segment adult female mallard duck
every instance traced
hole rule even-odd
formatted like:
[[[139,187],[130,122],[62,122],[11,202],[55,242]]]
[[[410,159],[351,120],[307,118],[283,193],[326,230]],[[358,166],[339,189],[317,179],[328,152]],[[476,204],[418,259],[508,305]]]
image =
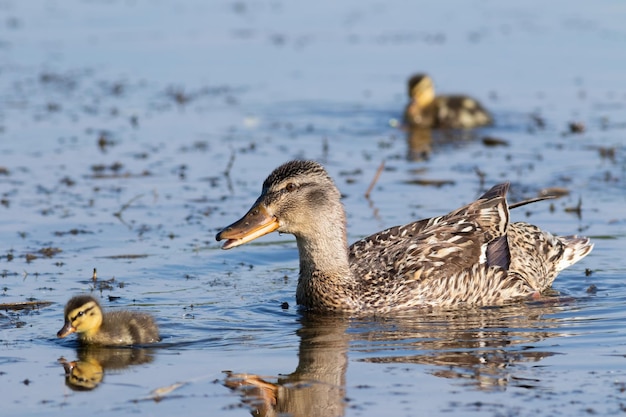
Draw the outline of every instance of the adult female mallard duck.
[[[245,216],[216,234],[217,241],[225,239],[224,250],[236,247],[273,231],[295,235],[299,252],[300,270],[296,294],[297,303],[308,309],[361,314],[386,313],[414,307],[438,306],[446,308],[473,305],[501,304],[540,293],[549,287],[560,270],[573,264],[588,254],[593,247],[588,238],[574,236],[556,237],[528,223],[509,223],[509,207],[506,201],[508,183],[496,185],[477,200],[445,215],[390,228],[362,239],[348,248],[344,210],[337,187],[321,165],[311,161],[290,161],[275,169],[264,182],[261,195]]]
[[[117,346],[152,343],[160,341],[158,328],[152,316],[148,314],[128,311],[119,311],[104,313],[96,299],[88,295],[79,295],[70,299],[64,309],[65,323],[63,327],[57,334],[58,338],[63,338],[74,332],[78,334],[78,338],[81,343],[87,345]]]
[[[434,82],[427,74],[416,74],[408,80],[408,93],[410,101],[405,110],[404,119],[407,126],[415,128],[438,128],[467,129],[492,124],[492,118],[488,111],[476,100],[470,97],[462,95],[447,95],[435,96]]]

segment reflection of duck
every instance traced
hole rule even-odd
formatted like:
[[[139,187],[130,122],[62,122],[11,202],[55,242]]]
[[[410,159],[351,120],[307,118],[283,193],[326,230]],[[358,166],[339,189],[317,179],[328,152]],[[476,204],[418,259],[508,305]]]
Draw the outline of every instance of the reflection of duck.
[[[102,381],[106,370],[118,370],[123,369],[132,365],[137,365],[151,362],[153,358],[148,350],[142,349],[114,348],[92,347],[78,349],[78,360],[69,362],[63,358],[58,360],[65,368],[66,385],[75,390],[91,390],[97,387]]]
[[[367,385],[376,392],[394,387],[394,368],[406,370],[406,364],[422,365],[424,370],[434,376],[455,380],[455,385],[461,383],[486,391],[502,389],[509,385],[542,387],[542,380],[527,380],[527,369],[516,364],[535,363],[556,353],[536,346],[539,341],[558,335],[559,320],[545,317],[558,309],[548,304],[520,304],[496,309],[474,309],[460,313],[436,311],[419,315],[408,314],[373,320],[348,319],[339,316],[304,313],[301,320],[302,326],[297,332],[301,339],[298,354],[298,366],[294,372],[277,378],[263,377],[255,374],[228,372],[224,382],[225,386],[238,392],[253,416],[266,417],[281,415],[326,417],[344,415],[346,407],[359,407],[358,403],[346,403],[346,376],[349,361],[359,368],[358,362],[377,363],[384,364],[386,376],[380,380],[369,381]]]
[[[277,168],[264,182],[261,196],[245,216],[217,234],[216,240],[226,239],[223,249],[228,249],[243,244],[275,230],[296,235],[300,259],[300,276],[297,288],[297,302],[308,309],[357,313],[382,313],[414,307],[433,306],[456,307],[466,305],[499,304],[538,293],[548,288],[560,270],[576,262],[589,253],[592,248],[589,239],[580,237],[556,237],[527,223],[510,223],[506,195],[508,184],[497,185],[477,200],[446,215],[391,228],[362,239],[348,248],[345,225],[345,215],[339,191],[323,167],[313,161],[291,161]]]
[[[476,100],[470,97],[461,95],[449,95],[435,96],[434,82],[427,74],[416,74],[408,80],[408,92],[410,101],[405,110],[404,118],[406,123],[409,127],[426,128],[442,128],[465,129],[492,124],[492,118],[486,109]]]
[[[280,377],[274,383],[254,374],[234,373],[228,371],[224,386],[241,392],[243,402],[253,409],[252,416],[271,417],[282,415],[290,415],[294,417],[335,417],[344,415],[345,404],[345,375],[348,364],[347,352],[349,337],[346,333],[348,322],[339,318],[306,316],[302,318],[303,328],[297,331],[301,339],[299,350],[299,365],[293,373]]]
[[[119,311],[103,313],[99,303],[90,295],[79,295],[69,300],[65,307],[65,323],[63,327],[56,335],[61,338],[75,332],[78,334],[79,341],[83,344],[92,345],[114,346],[153,343],[159,341],[158,328],[151,315],[142,313],[126,311]]]
[[[496,308],[441,312],[437,311],[422,314],[418,317],[408,314],[380,321],[373,328],[370,322],[356,323],[353,333],[359,340],[351,344],[356,350],[368,352],[368,356],[359,360],[363,362],[386,364],[418,364],[427,366],[428,372],[435,376],[450,379],[454,379],[482,390],[500,390],[509,385],[519,386],[542,385],[540,380],[531,381],[525,378],[524,367],[515,365],[538,362],[557,353],[539,348],[536,344],[542,340],[559,335],[559,320],[549,316],[562,309],[558,305],[548,302],[535,303],[523,303]],[[377,352],[364,348],[370,344],[383,347]]]

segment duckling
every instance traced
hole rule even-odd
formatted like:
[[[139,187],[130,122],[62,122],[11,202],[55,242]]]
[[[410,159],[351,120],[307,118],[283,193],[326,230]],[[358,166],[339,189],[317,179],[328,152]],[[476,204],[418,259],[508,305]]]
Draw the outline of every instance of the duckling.
[[[447,95],[435,96],[434,82],[427,74],[416,74],[408,80],[408,93],[410,101],[405,110],[404,117],[405,123],[411,128],[433,128],[468,129],[492,124],[493,120],[488,111],[476,100],[470,97],[462,95]]]
[[[344,209],[341,203],[341,194],[323,166],[313,161],[290,161],[275,169],[264,182],[261,194],[245,216],[216,234],[216,240],[225,240],[223,250],[236,247],[273,231],[295,235],[300,259],[300,271],[296,294],[297,303],[308,310],[365,315],[387,313],[413,308],[430,307],[456,308],[466,306],[502,304],[538,295],[549,288],[559,272],[587,255],[594,246],[587,237],[555,236],[527,223],[509,221],[509,206],[506,200],[509,183],[496,185],[477,200],[445,215],[390,228],[361,239],[348,248]]]
[[[64,309],[65,323],[63,327],[56,335],[61,339],[76,331],[80,343],[87,345],[120,346],[125,345],[154,343],[160,340],[158,328],[152,316],[148,314],[128,311],[119,311],[104,313],[96,299],[88,295],[79,295],[70,299]]]

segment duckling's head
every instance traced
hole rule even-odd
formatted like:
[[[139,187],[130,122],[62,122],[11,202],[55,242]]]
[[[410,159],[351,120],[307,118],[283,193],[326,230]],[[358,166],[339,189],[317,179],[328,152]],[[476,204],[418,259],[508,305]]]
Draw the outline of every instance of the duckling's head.
[[[431,78],[425,74],[415,74],[408,81],[408,94],[411,99],[418,104],[418,107],[422,109],[426,107],[432,103],[435,97],[435,93],[434,84]]]
[[[334,235],[341,229],[345,235],[345,215],[340,200],[341,195],[325,169],[318,162],[297,160],[285,163],[274,170],[263,183],[262,193],[252,207],[244,217],[219,232],[216,236],[217,241],[226,239],[222,249],[228,249],[241,245],[273,231],[292,234],[298,237],[308,238],[325,233],[328,237]]]
[[[69,300],[65,307],[64,313],[65,315],[65,323],[62,329],[56,334],[60,338],[65,337],[72,333],[92,334],[97,332],[101,325],[103,318],[102,310],[96,299],[88,295],[78,295]]]

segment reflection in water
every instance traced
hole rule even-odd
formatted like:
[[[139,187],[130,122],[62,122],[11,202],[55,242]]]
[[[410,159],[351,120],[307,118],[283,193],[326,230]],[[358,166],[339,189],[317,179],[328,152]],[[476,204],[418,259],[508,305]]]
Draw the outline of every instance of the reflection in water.
[[[229,388],[236,389],[241,393],[244,403],[252,408],[252,415],[269,417],[287,413],[295,417],[315,416],[320,417],[340,416],[344,414],[345,382],[345,375],[347,368],[347,350],[350,337],[346,333],[349,323],[347,319],[311,315],[307,314],[301,318],[302,328],[297,332],[301,339],[299,350],[299,365],[292,374],[278,378],[276,382],[269,382],[256,375],[228,373],[225,384]]]
[[[372,323],[360,323],[358,327],[370,327],[358,334],[368,342],[356,342],[352,349],[362,352],[376,354],[359,360],[374,363],[412,363],[436,366],[430,372],[435,376],[459,379],[466,385],[483,390],[505,389],[511,381],[517,386],[532,388],[538,385],[539,381],[530,381],[513,375],[515,369],[513,365],[528,362],[536,362],[556,352],[535,349],[532,344],[558,335],[556,319],[544,317],[558,309],[553,305],[542,304],[533,306],[521,305],[497,308],[429,314],[418,318],[407,318],[402,320],[386,319],[373,328]]]
[[[153,361],[152,351],[147,349],[129,348],[119,348],[97,347],[93,347],[77,348],[77,353],[78,359],[74,361],[68,361],[64,358],[59,359],[65,370],[65,381],[67,386],[76,391],[94,390],[101,383],[107,370],[121,370],[130,366],[148,363]]]
[[[430,129],[420,128],[407,129],[408,157],[408,159],[412,161],[417,161],[428,160],[432,150],[432,137]]]
[[[477,133],[469,130],[433,130],[425,128],[406,128],[408,151],[407,158],[411,161],[421,161],[429,159],[434,147],[446,145],[465,143],[477,138]]]
[[[466,310],[455,312],[421,312],[412,316],[398,316],[365,320],[357,320],[338,317],[323,317],[307,314],[302,317],[302,327],[298,333],[301,338],[298,368],[288,376],[271,379],[252,374],[228,373],[224,385],[240,393],[243,403],[250,407],[254,416],[274,416],[286,413],[293,416],[340,416],[344,414],[346,389],[345,375],[347,368],[349,346],[353,357],[362,362],[379,363],[411,363],[432,366],[430,373],[435,376],[459,380],[463,384],[478,390],[504,390],[509,384],[525,388],[540,387],[541,381],[515,376],[516,364],[540,361],[556,352],[535,349],[532,344],[559,335],[557,319],[544,317],[555,312],[559,306],[541,304],[511,306],[489,309]]]

